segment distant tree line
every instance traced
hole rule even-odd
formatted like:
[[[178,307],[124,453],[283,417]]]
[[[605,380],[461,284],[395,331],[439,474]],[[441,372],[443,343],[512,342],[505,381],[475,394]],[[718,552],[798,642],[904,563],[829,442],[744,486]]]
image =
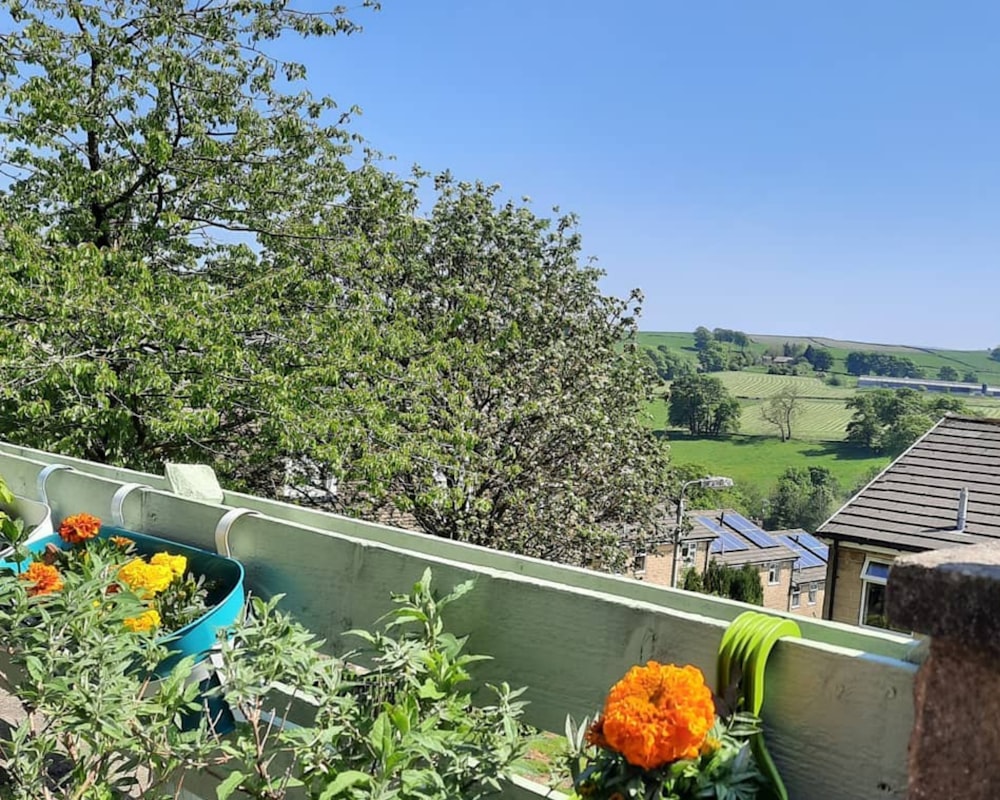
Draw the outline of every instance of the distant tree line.
[[[848,354],[845,364],[848,373],[855,376],[868,375],[908,378],[923,378],[924,374],[922,370],[912,359],[885,352],[872,352],[854,351]]]

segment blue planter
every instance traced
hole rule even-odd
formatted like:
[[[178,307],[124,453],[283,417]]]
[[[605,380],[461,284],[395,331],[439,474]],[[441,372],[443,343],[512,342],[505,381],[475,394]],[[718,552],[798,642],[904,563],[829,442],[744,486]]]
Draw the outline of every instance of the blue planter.
[[[242,565],[233,559],[200,549],[124,529],[102,525],[99,537],[124,536],[134,541],[137,554],[149,557],[158,552],[186,556],[188,563],[188,570],[196,576],[203,575],[213,586],[207,598],[209,609],[202,617],[160,639],[173,653],[157,667],[156,675],[161,677],[169,672],[178,661],[187,656],[194,656],[199,661],[216,643],[219,632],[233,625],[241,611],[244,600],[244,571]],[[66,549],[71,548],[56,533],[27,543],[31,552],[41,552],[50,544]],[[0,562],[0,567],[14,567],[13,562]],[[20,567],[26,568],[29,562],[25,561]]]

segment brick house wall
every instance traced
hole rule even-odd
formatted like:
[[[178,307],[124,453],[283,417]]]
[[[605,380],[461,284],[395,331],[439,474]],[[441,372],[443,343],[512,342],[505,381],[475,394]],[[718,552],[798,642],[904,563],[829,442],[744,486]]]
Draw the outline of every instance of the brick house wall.
[[[787,609],[790,613],[800,616],[819,619],[823,617],[823,611],[825,599],[825,583],[819,581],[817,589],[815,604],[810,604],[808,598],[808,582],[802,584],[801,589],[800,604],[798,608],[791,608],[791,594],[789,594],[789,605]]]
[[[788,611],[792,572],[790,562],[780,563],[777,583],[769,585],[769,568],[767,564],[760,565],[759,573],[763,590],[764,608],[780,611]]]
[[[644,574],[635,576],[647,582],[662,586],[671,586],[671,581],[673,558],[673,546],[669,544],[662,544],[647,552]],[[708,564],[710,541],[698,541],[696,545],[696,553],[694,559],[694,567],[699,574],[703,573]],[[678,583],[683,580],[684,571],[689,567],[682,562],[678,569]]]
[[[856,546],[841,544],[830,554],[836,553],[836,559],[831,570],[834,582],[832,601],[827,618],[836,621],[854,625],[859,624],[864,583],[861,578],[866,556],[885,562],[891,562],[895,556],[881,551],[872,551]]]

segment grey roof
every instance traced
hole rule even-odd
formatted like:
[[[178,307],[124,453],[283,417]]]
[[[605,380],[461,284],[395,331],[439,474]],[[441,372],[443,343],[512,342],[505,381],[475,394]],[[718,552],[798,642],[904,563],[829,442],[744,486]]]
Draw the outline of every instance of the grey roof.
[[[829,539],[876,544],[904,551],[919,551],[980,542],[985,538],[1000,538],[1000,420],[947,416],[821,526],[816,534]],[[969,493],[967,521],[963,532],[956,530],[960,492],[964,487]]]
[[[710,558],[729,566],[741,566],[745,564],[762,564],[776,562],[795,561],[799,555],[780,542],[775,541],[774,546],[762,547],[725,522],[727,515],[737,514],[733,509],[715,509],[713,510],[690,510],[686,515],[691,523],[691,532],[684,538],[692,540],[716,539],[718,534],[705,526],[699,521],[698,517],[705,517],[722,526],[728,534],[741,541],[747,548],[739,550],[724,550],[710,553]],[[771,538],[762,528],[759,532]]]

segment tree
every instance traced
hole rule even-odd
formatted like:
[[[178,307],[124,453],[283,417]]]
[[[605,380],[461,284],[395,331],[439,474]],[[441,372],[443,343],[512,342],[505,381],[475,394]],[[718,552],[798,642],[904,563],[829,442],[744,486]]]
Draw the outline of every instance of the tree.
[[[668,404],[668,420],[671,425],[687,428],[693,436],[713,436],[737,431],[739,427],[740,407],[738,400],[732,398],[719,379],[703,374],[695,374],[681,377],[672,384]]]
[[[567,562],[614,565],[626,555],[610,530],[614,522],[652,520],[666,469],[664,450],[640,421],[651,391],[634,340],[638,295],[622,300],[600,294],[600,272],[582,261],[574,217],[549,220],[498,198],[498,187],[457,182],[449,175],[398,180],[367,157],[345,162],[352,136],[329,100],[279,88],[305,77],[301,67],[269,58],[264,46],[285,33],[325,36],[357,30],[344,13],[316,14],[292,10],[283,2],[214,3],[29,0],[11,11],[11,30],[0,43],[0,88],[8,107],[0,133],[10,184],[0,195],[0,368],[0,423],[13,441],[132,468],[156,469],[166,460],[210,462],[227,486],[273,496],[298,488],[303,502],[355,515],[387,507],[412,513],[426,532]]]
[[[769,529],[801,528],[813,532],[828,518],[840,493],[840,487],[830,471],[826,467],[792,468],[785,469],[769,498],[766,523]]]
[[[933,422],[946,413],[964,413],[966,406],[960,398],[941,395],[926,399],[922,393],[909,388],[894,390],[882,389],[860,393],[846,401],[847,408],[855,412],[847,427],[847,440],[868,448],[877,453],[886,452],[894,454],[900,452],[911,444],[932,426]]]
[[[643,352],[660,378],[664,380],[674,380],[678,375],[693,372],[694,368],[691,362],[676,351],[664,345],[659,345],[655,349],[649,347],[643,348]]]
[[[959,374],[957,370],[951,366],[945,365],[940,368],[938,372],[938,378],[943,381],[958,381],[959,377]]]
[[[829,349],[821,348],[813,348],[811,344],[802,355],[812,366],[816,371],[825,372],[830,370],[833,366],[833,354]]]
[[[761,406],[761,415],[764,420],[778,427],[780,437],[782,442],[786,441],[792,437],[792,422],[801,410],[801,400],[798,390],[794,387],[781,390]]]
[[[710,341],[704,349],[700,349],[698,353],[698,360],[703,372],[716,372],[726,370],[729,365],[728,355],[724,347],[718,341]]]
[[[693,333],[694,339],[694,345],[696,350],[701,351],[707,348],[709,344],[714,341],[714,338],[712,332],[704,326],[698,326]]]
[[[738,569],[720,563],[713,559],[709,564],[701,578],[701,592],[756,605],[763,605],[763,588],[758,570],[752,565],[747,564]]]
[[[977,383],[979,380],[978,374],[975,372],[970,370],[965,372],[962,378],[962,381],[968,383]]]
[[[997,346],[990,351],[989,357],[996,361],[1000,361],[1000,346]]]

